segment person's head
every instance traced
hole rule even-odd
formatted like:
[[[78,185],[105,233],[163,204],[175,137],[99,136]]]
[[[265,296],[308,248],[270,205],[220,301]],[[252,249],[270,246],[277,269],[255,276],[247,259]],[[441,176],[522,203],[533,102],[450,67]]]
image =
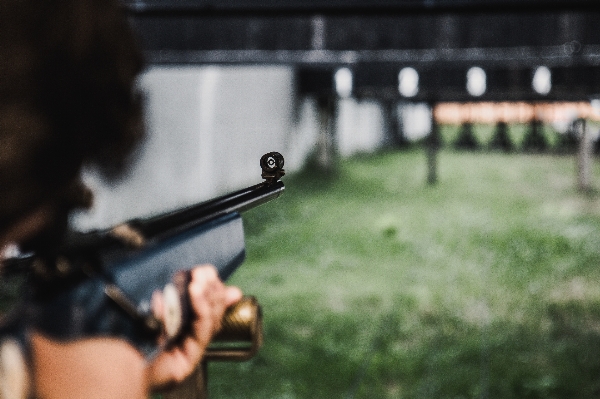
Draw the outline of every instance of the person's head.
[[[66,224],[66,212],[82,200],[82,187],[79,183],[79,172],[83,164],[95,163],[107,171],[116,171],[141,134],[141,106],[135,87],[136,77],[142,68],[142,58],[119,4],[118,0],[1,0],[0,5],[0,241],[15,238],[8,237],[20,221],[40,212],[53,217],[58,214]]]

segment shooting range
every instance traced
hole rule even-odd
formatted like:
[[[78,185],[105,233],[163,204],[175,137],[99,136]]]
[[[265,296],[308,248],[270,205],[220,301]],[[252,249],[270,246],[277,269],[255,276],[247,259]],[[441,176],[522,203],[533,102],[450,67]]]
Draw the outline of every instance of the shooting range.
[[[286,192],[279,200],[248,213],[245,219],[247,260],[230,281],[258,298],[264,310],[264,346],[255,358],[243,363],[209,363],[208,397],[212,398],[595,398],[600,390],[600,174],[598,163],[600,118],[600,16],[594,0],[123,0],[123,7],[139,39],[149,66],[139,82],[145,97],[148,135],[129,174],[114,186],[103,181],[93,169],[85,172],[86,181],[98,193],[94,209],[72,221],[82,229],[105,227],[133,217],[146,216],[210,198],[260,181],[259,156],[272,150],[284,154]]]

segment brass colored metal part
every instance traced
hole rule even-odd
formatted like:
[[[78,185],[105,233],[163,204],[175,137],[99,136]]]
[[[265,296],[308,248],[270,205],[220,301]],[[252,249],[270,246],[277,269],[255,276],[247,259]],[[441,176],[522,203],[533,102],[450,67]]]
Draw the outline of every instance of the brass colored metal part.
[[[222,322],[222,328],[215,336],[205,354],[205,360],[214,361],[214,360],[241,361],[247,360],[253,357],[258,351],[262,345],[263,338],[262,321],[262,314],[260,306],[254,296],[244,296],[242,300],[227,310]]]
[[[46,262],[39,258],[37,258],[33,260],[32,264],[32,268],[33,272],[36,277],[37,278],[43,280],[50,280],[52,276],[47,266]]]
[[[130,225],[126,223],[115,226],[112,230],[108,233],[125,245],[130,248],[138,249],[143,247],[145,245],[146,241],[142,233]]]
[[[62,256],[61,256],[57,258],[56,263],[56,269],[60,276],[67,276],[71,271],[71,265],[68,259]]]
[[[157,335],[161,329],[162,323],[150,313],[144,313],[140,312],[134,302],[132,302],[120,288],[114,284],[106,284],[104,288],[104,294],[110,299],[122,310],[135,320],[141,322],[148,332]]]

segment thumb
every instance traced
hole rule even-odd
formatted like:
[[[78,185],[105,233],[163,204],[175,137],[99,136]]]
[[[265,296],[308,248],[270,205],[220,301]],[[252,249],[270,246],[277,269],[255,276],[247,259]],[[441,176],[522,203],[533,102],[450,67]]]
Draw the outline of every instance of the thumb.
[[[237,287],[233,286],[228,286],[226,287],[225,298],[225,303],[226,307],[229,307],[240,301],[243,295],[241,290]]]

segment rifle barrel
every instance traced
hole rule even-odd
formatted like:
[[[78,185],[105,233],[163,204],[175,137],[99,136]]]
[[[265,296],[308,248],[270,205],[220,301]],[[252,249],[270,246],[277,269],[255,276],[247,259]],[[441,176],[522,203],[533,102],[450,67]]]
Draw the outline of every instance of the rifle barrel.
[[[144,219],[131,220],[130,224],[141,232],[145,238],[149,239],[172,234],[198,225],[220,216],[234,212],[240,213],[258,206],[280,196],[284,189],[283,181],[277,181],[271,184],[262,183],[219,197],[175,211]]]

